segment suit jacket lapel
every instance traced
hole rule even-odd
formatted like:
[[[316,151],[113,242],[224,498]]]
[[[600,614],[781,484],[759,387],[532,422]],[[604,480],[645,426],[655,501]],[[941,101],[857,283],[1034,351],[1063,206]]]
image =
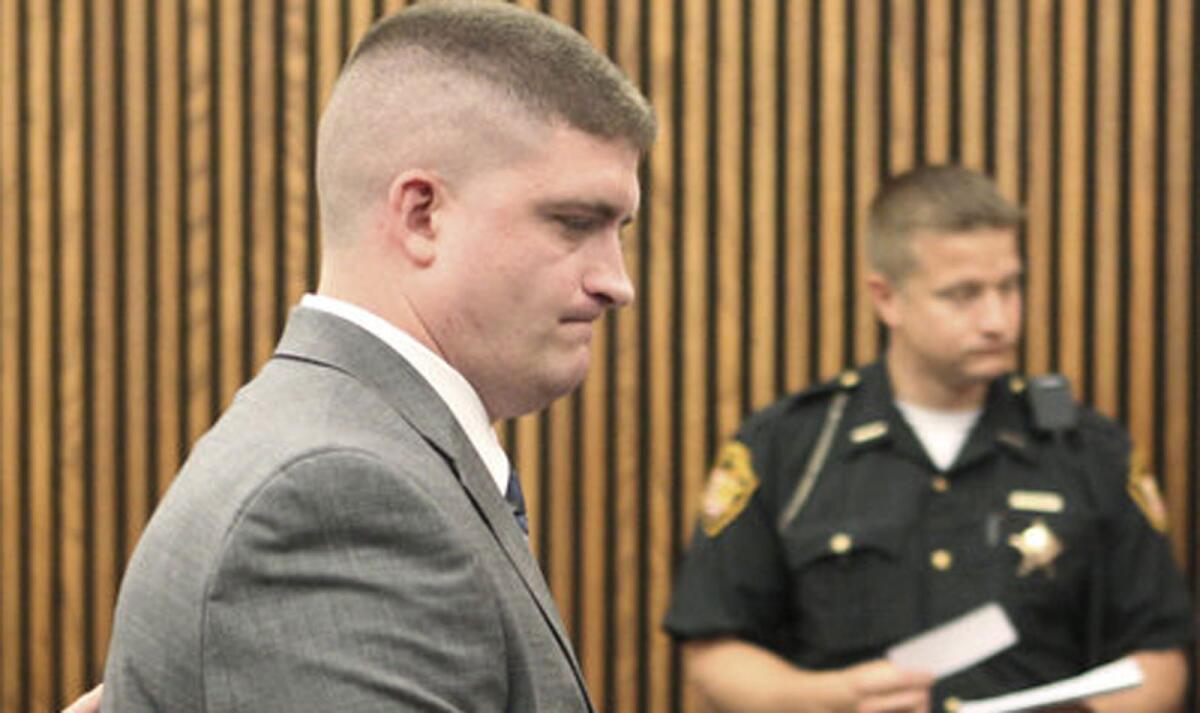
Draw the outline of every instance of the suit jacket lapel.
[[[447,407],[434,390],[410,364],[383,342],[353,323],[318,310],[300,307],[293,310],[276,352],[277,357],[297,359],[323,364],[346,373],[381,394],[394,410],[420,433],[444,456],[508,559],[514,567],[551,628],[582,689],[586,691],[584,678],[541,572],[508,505],[463,431]]]

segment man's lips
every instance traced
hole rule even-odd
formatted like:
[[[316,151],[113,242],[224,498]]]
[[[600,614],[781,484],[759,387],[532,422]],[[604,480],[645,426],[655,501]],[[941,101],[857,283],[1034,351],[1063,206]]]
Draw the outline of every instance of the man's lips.
[[[569,313],[563,316],[560,321],[564,323],[591,323],[602,317],[603,311],[585,310]]]
[[[1015,351],[1015,345],[1009,344],[1001,345],[971,349],[968,353],[973,356],[989,357],[990,356],[1009,356]]]

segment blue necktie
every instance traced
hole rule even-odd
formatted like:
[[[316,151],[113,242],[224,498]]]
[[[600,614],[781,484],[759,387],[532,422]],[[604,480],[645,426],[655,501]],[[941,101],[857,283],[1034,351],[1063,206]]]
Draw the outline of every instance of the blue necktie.
[[[515,469],[511,469],[506,491],[504,496],[512,508],[515,519],[525,535],[528,536],[529,532],[525,501],[518,476]]]

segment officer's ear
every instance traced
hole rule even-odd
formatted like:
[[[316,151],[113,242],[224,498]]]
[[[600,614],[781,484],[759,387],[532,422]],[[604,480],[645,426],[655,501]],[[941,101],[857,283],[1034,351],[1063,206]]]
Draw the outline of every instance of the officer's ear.
[[[897,302],[899,298],[897,282],[877,270],[870,270],[866,277],[866,285],[877,315],[881,322],[890,328],[897,326],[899,319],[899,313]]]

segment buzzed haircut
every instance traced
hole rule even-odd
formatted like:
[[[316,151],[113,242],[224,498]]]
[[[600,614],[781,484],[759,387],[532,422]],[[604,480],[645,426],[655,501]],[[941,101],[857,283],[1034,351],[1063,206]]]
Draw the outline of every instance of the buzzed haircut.
[[[991,180],[982,174],[958,166],[942,165],[920,167],[894,177],[885,183],[870,204],[867,241],[867,256],[872,267],[892,280],[902,280],[915,267],[915,257],[911,248],[912,238],[929,234],[959,234],[988,229],[1017,229],[1023,218],[1022,211],[1006,199]]]
[[[316,150],[316,184],[325,247],[349,245],[371,228],[373,211],[384,202],[390,181],[403,170],[429,170],[450,181],[463,179],[491,167],[504,166],[535,150],[545,132],[539,126],[565,125],[604,140],[624,142],[639,153],[646,153],[654,141],[657,125],[652,106],[612,62],[591,46],[581,34],[549,17],[496,0],[428,0],[382,20],[369,29],[348,58],[321,117]]]
[[[581,34],[550,17],[506,3],[486,0],[427,0],[375,24],[359,41],[347,63],[346,70],[365,58],[416,47],[452,68],[503,90],[536,115],[544,119],[557,118],[587,133],[610,139],[626,139],[642,153],[649,149],[655,138],[658,123],[648,102],[611,60],[597,51]]]

